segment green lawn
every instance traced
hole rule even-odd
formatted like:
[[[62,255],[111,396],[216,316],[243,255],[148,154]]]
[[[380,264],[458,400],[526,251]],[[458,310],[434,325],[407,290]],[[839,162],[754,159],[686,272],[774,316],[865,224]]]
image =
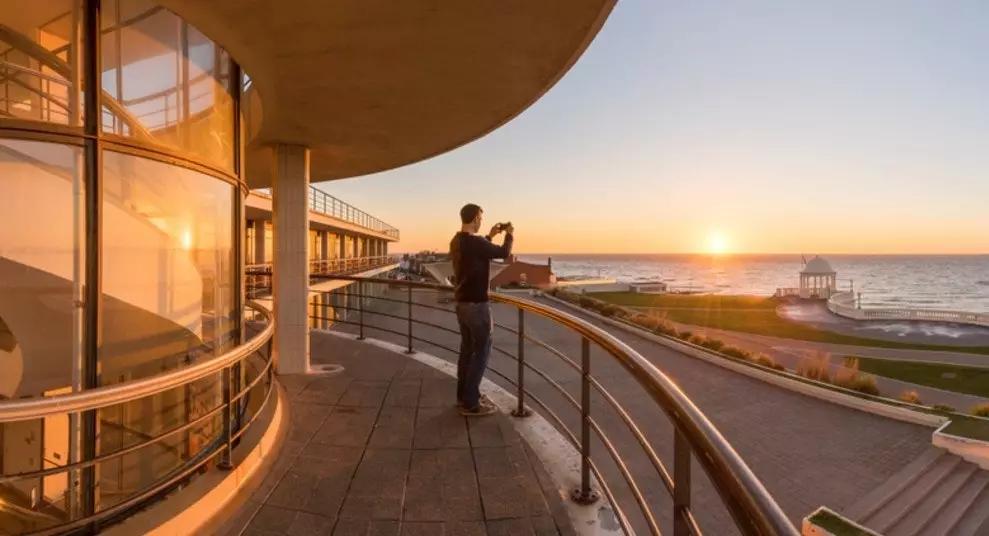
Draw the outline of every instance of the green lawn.
[[[868,536],[869,533],[859,528],[843,518],[827,511],[821,511],[815,515],[810,519],[811,523],[837,536]]]
[[[989,420],[973,417],[969,417],[952,415],[950,424],[945,428],[944,433],[952,435],[974,439],[982,441],[989,441]]]
[[[859,360],[860,370],[879,376],[896,379],[929,387],[989,398],[989,369],[981,369],[962,366],[912,362],[896,360],[889,360],[855,356],[850,356]],[[955,377],[944,377],[951,374]]]
[[[952,351],[979,354],[989,354],[989,347],[962,347],[913,344],[857,337],[820,330],[781,318],[774,311],[779,302],[775,299],[743,296],[695,295],[646,295],[630,293],[592,293],[589,297],[627,307],[651,307],[671,321],[684,324],[805,341],[871,347],[940,351]]]

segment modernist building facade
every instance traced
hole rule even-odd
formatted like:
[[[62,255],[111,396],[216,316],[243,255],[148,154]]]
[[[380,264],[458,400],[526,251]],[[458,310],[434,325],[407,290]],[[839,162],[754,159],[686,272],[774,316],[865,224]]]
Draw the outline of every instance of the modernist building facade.
[[[245,121],[242,109],[252,86],[227,51],[164,6],[142,0],[11,2],[0,4],[0,218],[0,334],[3,342],[0,399],[26,401],[136,382],[224,355],[244,341],[245,266],[270,270],[276,249],[271,192],[250,192],[245,179]],[[223,426],[214,414],[224,394],[220,375],[212,374],[174,389],[86,411],[49,413],[37,418],[4,418],[1,427],[0,531],[16,534],[60,526],[67,530],[85,519],[108,519],[139,504],[140,495],[208,452]],[[301,245],[313,272],[381,270],[388,267],[388,244],[399,239],[398,229],[313,188],[298,212],[309,221],[308,242]],[[240,382],[252,380],[251,363],[244,361]],[[184,427],[159,441],[142,446],[148,439]],[[260,401],[244,399],[256,410]]]
[[[349,2],[252,2],[249,11],[240,0],[6,0],[0,4],[0,430],[0,533],[99,531],[213,469],[231,467],[233,450],[273,397],[274,374],[308,373],[310,307],[335,307],[311,298],[329,290],[309,276],[322,273],[377,274],[390,269],[389,244],[399,239],[398,229],[310,187],[312,183],[383,171],[435,156],[482,136],[520,113],[553,85],[579,57],[615,4],[605,0],[547,1],[508,11],[495,4],[452,8],[440,16],[427,1],[357,7]],[[248,304],[246,290],[251,276],[271,279],[267,309]]]

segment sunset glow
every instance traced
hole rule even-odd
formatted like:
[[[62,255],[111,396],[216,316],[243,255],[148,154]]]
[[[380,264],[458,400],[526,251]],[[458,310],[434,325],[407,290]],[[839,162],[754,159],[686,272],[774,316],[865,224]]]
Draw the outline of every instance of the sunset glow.
[[[713,254],[725,254],[728,250],[728,243],[726,237],[719,233],[710,234],[708,247],[708,251]]]

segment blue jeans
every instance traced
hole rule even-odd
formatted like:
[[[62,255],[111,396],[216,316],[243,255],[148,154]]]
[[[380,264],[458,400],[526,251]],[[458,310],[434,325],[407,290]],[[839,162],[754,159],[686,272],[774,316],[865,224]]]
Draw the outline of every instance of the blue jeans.
[[[457,302],[456,311],[461,337],[461,343],[458,362],[457,398],[466,408],[473,409],[479,407],[480,399],[479,387],[486,369],[491,351],[492,345],[493,321],[488,303],[479,303]]]

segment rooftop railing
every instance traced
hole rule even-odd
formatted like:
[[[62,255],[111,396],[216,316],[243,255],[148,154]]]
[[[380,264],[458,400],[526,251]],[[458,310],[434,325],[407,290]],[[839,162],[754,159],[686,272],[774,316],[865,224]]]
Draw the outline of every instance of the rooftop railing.
[[[352,275],[367,271],[394,265],[400,263],[400,256],[389,255],[391,256],[380,256],[334,259],[310,260],[310,274],[315,277],[329,275]],[[246,278],[246,289],[247,297],[252,299],[264,296],[270,293],[272,287],[273,263],[247,265],[245,270]],[[310,284],[317,283],[320,279],[313,279]]]
[[[712,514],[710,503],[699,512],[692,502],[692,463],[702,467],[738,531],[747,536],[797,536],[797,530],[744,461],[695,404],[658,367],[616,337],[575,316],[535,302],[494,293],[491,301],[515,309],[515,326],[494,322],[492,357],[503,356],[510,362],[507,369],[492,362],[487,371],[516,393],[518,403],[512,414],[520,418],[531,414],[526,403],[533,402],[541,415],[555,426],[580,453],[580,481],[571,498],[584,504],[596,501],[591,474],[615,509],[619,523],[627,534],[642,532],[660,535],[662,517],[671,524],[673,536],[702,535],[698,514]],[[358,289],[328,292],[312,303],[311,324],[322,327],[340,325],[352,330],[362,340],[370,330],[404,346],[410,355],[425,346],[458,356],[459,336],[450,301],[451,287],[412,282],[326,275],[321,279],[353,282]],[[643,415],[641,406],[632,411],[618,398],[628,400],[628,384],[619,391],[606,387],[618,373],[630,376],[649,401],[649,418],[660,409],[673,425],[673,474],[657,453],[667,451],[656,431],[658,421],[639,421],[632,415]],[[580,357],[568,354],[538,337],[550,337],[537,320],[549,321],[579,338]],[[671,510],[665,516],[655,508],[660,501],[643,490],[642,482],[663,487],[668,493]],[[364,286],[387,284],[393,290],[380,297],[367,294]],[[608,476],[620,475],[625,487],[614,487]],[[627,515],[626,506],[634,507],[638,515],[633,519]],[[425,320],[429,316],[450,320],[446,322]],[[627,444],[636,452],[619,452]],[[621,446],[615,438],[627,439]],[[724,534],[716,528],[710,534]],[[592,360],[592,346],[597,353]]]
[[[62,395],[0,401],[0,420],[8,436],[16,432],[10,427],[18,423],[44,431],[45,462],[41,469],[0,474],[0,510],[17,518],[15,533],[37,535],[64,534],[83,529],[94,532],[178,488],[198,473],[214,468],[222,470],[233,469],[233,450],[268,406],[274,391],[270,346],[275,327],[269,310],[249,302],[245,316],[249,320],[262,320],[264,324],[247,342],[223,354],[145,378]],[[75,443],[69,427],[58,423],[80,422],[85,412],[97,412],[99,435],[95,458],[76,460],[50,459],[49,445]],[[79,504],[78,494],[92,492],[79,488],[80,472],[90,469],[98,475],[96,510],[88,513]],[[4,532],[13,529],[5,517]]]
[[[309,206],[312,211],[360,226],[396,239],[401,237],[398,229],[337,198],[310,185]],[[271,198],[272,194],[270,188],[254,189],[252,193],[266,197]]]

